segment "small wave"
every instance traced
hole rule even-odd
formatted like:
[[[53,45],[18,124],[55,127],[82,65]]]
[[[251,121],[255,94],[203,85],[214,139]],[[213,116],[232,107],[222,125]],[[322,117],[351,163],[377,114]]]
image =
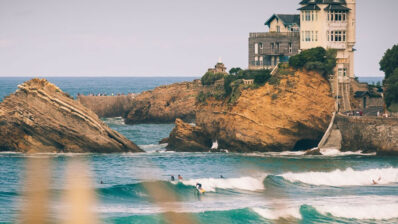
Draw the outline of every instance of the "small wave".
[[[374,185],[374,180],[379,184],[384,185],[398,182],[398,168],[369,169],[371,170],[356,171],[351,168],[349,168],[345,170],[336,170],[329,172],[315,172],[293,173],[291,172],[280,175],[285,179],[292,182],[300,182],[313,185],[342,186],[359,186]]]
[[[115,117],[111,118],[104,118],[103,121],[108,125],[125,125],[125,122],[123,118],[121,117]]]
[[[340,150],[332,148],[326,148],[328,149],[323,149],[320,151],[322,155],[327,156],[345,156],[356,155],[360,155],[367,156],[365,155],[373,156],[377,154],[375,153],[362,153],[362,151],[353,151],[341,152]]]
[[[360,204],[350,205],[339,205],[317,206],[313,206],[320,214],[325,215],[331,215],[335,217],[345,218],[349,219],[372,220],[386,220],[398,218],[398,203],[386,203],[380,204],[382,203],[373,204],[371,200],[367,202],[361,202]]]
[[[300,209],[298,208],[293,208],[275,209],[261,208],[255,207],[257,208],[252,208],[253,211],[262,217],[266,219],[272,220],[285,219],[292,219],[290,218],[297,219],[302,219],[302,217],[300,213]]]
[[[181,182],[185,185],[194,186],[198,183],[202,184],[203,189],[210,192],[214,192],[218,189],[234,189],[250,191],[260,191],[265,189],[263,182],[267,175],[262,175],[259,177],[251,177],[229,178],[207,178],[197,179],[185,180]]]

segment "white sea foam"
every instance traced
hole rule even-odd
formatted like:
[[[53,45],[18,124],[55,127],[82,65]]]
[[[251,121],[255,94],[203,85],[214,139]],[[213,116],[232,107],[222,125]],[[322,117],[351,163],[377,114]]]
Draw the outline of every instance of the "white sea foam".
[[[374,219],[378,220],[398,218],[398,204],[371,204],[371,202],[364,202],[355,206],[339,205],[315,206],[316,210],[322,214],[326,215],[330,214],[335,217],[361,219]]]
[[[278,209],[260,208],[256,207],[251,209],[259,215],[266,219],[273,220],[277,220],[283,218],[291,218],[300,219],[302,218],[299,208],[288,208]]]
[[[359,171],[354,170],[351,168],[344,170],[336,170],[329,172],[315,172],[293,173],[291,172],[280,175],[285,179],[292,182],[301,182],[313,185],[343,186],[351,186],[370,185],[374,185],[373,181],[375,181],[379,184],[383,185],[398,182],[398,168],[392,168],[374,169]]]
[[[217,141],[213,142],[211,149],[215,150],[218,149],[219,145],[218,147],[218,141],[216,140]]]
[[[125,122],[123,118],[121,117],[114,117],[112,118],[104,118],[103,120],[106,124],[111,125],[125,125]]]
[[[376,155],[376,153],[362,153],[362,151],[357,151],[353,152],[353,151],[342,152],[338,149],[332,148],[328,148],[320,150],[321,154],[325,156],[341,156],[358,155]]]
[[[197,179],[185,180],[181,182],[185,185],[194,186],[198,183],[202,184],[203,189],[210,192],[215,192],[217,188],[220,189],[234,189],[250,191],[260,191],[265,189],[263,182],[266,176],[267,175],[262,175],[257,177],[252,177],[228,178],[209,178]]]

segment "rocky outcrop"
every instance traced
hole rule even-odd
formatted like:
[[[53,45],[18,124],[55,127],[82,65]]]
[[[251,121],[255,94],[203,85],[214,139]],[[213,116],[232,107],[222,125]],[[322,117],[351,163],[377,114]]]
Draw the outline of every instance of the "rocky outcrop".
[[[86,96],[80,95],[77,99],[80,103],[91,110],[95,113],[101,118],[118,117],[125,117],[128,113],[131,107],[135,95],[131,95],[109,96]]]
[[[324,132],[327,128],[334,110],[334,100],[331,95],[330,86],[327,80],[317,73],[311,72],[297,72],[293,75],[279,75],[273,78],[272,83],[256,89],[249,89],[243,90],[238,100],[232,105],[226,104],[227,100],[221,101],[209,98],[206,103],[199,106],[196,115],[196,124],[214,140],[218,140],[219,148],[237,152],[305,150],[317,146]]]
[[[355,151],[360,150],[366,152],[377,152],[378,155],[398,155],[398,118],[365,117],[351,117],[343,115],[336,115],[336,124],[341,132],[342,136],[342,151]]]
[[[212,142],[211,138],[202,128],[185,123],[180,119],[176,119],[175,126],[171,133],[169,138],[167,140],[168,145],[167,148],[169,151],[188,152],[208,152],[212,146]]]
[[[44,79],[33,79],[18,86],[19,90],[4,99],[0,106],[0,151],[35,152],[74,152],[78,153],[89,152],[109,153],[114,152],[137,152],[141,151],[136,145],[115,131],[112,130],[101,121],[97,115],[73,99],[63,92],[57,87]]]
[[[196,97],[201,89],[202,87],[199,79],[192,82],[186,82],[163,86],[158,87],[153,90],[143,92],[135,97],[132,101],[130,111],[125,119],[127,124],[148,123],[163,123],[174,122],[178,118],[191,122],[195,119],[195,107]]]

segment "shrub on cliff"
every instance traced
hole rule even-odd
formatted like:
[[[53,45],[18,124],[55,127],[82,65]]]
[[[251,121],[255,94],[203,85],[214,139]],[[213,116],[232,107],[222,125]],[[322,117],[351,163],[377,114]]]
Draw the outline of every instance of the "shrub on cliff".
[[[239,67],[235,67],[237,68],[231,68],[229,72],[230,75],[236,75],[241,71],[243,70]]]
[[[258,87],[263,85],[270,79],[271,75],[271,71],[269,70],[241,70],[235,75],[229,75],[225,76],[224,81],[224,85],[225,95],[228,96],[231,94],[234,88],[231,85],[231,83],[237,80],[244,79],[252,79],[254,80],[254,84]],[[242,81],[238,83],[242,84]]]
[[[213,85],[216,81],[221,79],[224,78],[225,74],[223,73],[219,73],[207,72],[201,79],[202,85]]]
[[[289,62],[290,66],[296,69],[302,69],[304,68],[311,71],[315,71],[321,73],[325,78],[329,75],[334,73],[334,68],[336,65],[336,50],[330,49],[326,50],[322,47],[314,48],[302,51],[302,52],[294,56],[290,57]]]
[[[386,89],[385,96],[385,102],[388,108],[393,109],[392,107],[396,108],[398,104],[398,69],[397,67],[391,75],[385,80]]]
[[[387,79],[393,74],[395,69],[398,68],[398,45],[394,45],[392,48],[387,50],[384,55],[380,62],[380,70],[384,71],[385,73],[385,78]]]

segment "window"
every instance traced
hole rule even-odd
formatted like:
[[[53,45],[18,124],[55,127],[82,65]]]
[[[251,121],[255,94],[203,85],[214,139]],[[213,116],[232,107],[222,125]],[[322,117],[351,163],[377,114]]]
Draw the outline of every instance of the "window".
[[[310,21],[311,20],[311,16],[310,11],[305,11],[305,21]]]
[[[290,46],[288,48],[288,52],[291,53],[292,53],[292,43],[290,42],[288,46]]]
[[[255,52],[253,53],[258,54],[258,43],[255,43],[254,50]]]
[[[280,26],[275,27],[277,28],[277,31],[279,34],[280,30]]]
[[[347,75],[347,69],[345,67],[343,70],[344,77],[348,76]]]
[[[314,41],[315,40],[314,35],[314,31],[311,31],[311,41]]]
[[[334,31],[330,31],[330,35],[329,36],[329,31],[327,31],[328,41],[337,42],[345,42],[346,40],[346,31],[341,31],[338,30]]]
[[[276,51],[279,52],[280,48],[280,43],[276,43]]]
[[[331,32],[327,31],[327,40],[330,41],[330,33]]]
[[[347,17],[347,13],[342,11],[329,11],[328,14],[328,21],[346,21]]]
[[[260,41],[259,45],[259,49],[263,49],[263,45]]]
[[[305,40],[306,42],[310,42],[311,40],[310,31],[305,31]]]
[[[275,47],[273,42],[272,44],[271,42],[271,52],[273,52]]]
[[[318,39],[318,31],[315,31],[315,40],[317,43]]]

